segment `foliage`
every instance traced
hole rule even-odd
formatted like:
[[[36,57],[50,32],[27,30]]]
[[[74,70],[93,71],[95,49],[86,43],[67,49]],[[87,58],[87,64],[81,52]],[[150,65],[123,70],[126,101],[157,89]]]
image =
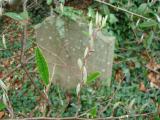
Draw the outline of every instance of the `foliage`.
[[[4,14],[9,17],[10,17],[15,20],[20,21],[22,21],[28,19],[28,14],[25,10],[25,12],[23,12],[19,14],[12,12],[8,12]]]
[[[2,103],[0,103],[0,111],[1,111],[7,107]]]
[[[47,63],[43,55],[42,54],[42,53],[39,48],[36,48],[35,52],[36,56],[36,65],[37,63],[38,70],[40,74],[41,78],[45,85],[48,85],[49,83],[49,72]]]
[[[100,77],[101,73],[99,72],[93,72],[95,73],[91,73],[87,78],[87,84],[89,84],[93,82],[98,78]]]
[[[109,0],[108,3],[131,12],[141,15],[146,18],[140,17],[107,5],[97,2],[93,2],[93,4],[86,8],[83,12],[72,7],[64,6],[63,12],[58,8],[53,10],[58,14],[71,18],[71,20],[76,20],[83,15],[94,22],[95,20],[97,11],[103,16],[108,16],[105,27],[103,29],[104,34],[116,36],[116,42],[115,57],[113,69],[112,85],[110,89],[103,85],[99,86],[102,82],[97,80],[101,74],[98,71],[88,75],[87,80],[88,84],[81,89],[81,107],[79,113],[82,117],[87,118],[112,117],[110,116],[118,117],[126,115],[131,116],[129,119],[154,119],[159,119],[158,114],[160,103],[160,90],[149,85],[155,80],[160,73],[153,73],[159,71],[160,57],[159,50],[160,52],[160,35],[159,31],[160,27],[159,21],[160,7],[160,1],[127,0],[119,1],[113,0]],[[0,58],[0,78],[2,78],[9,88],[8,95],[13,107],[14,112],[16,116],[22,118],[31,116],[36,117],[41,117],[44,111],[38,106],[42,106],[44,101],[38,91],[36,90],[24,71],[20,69],[8,75],[9,71],[16,68],[19,64],[20,58],[19,59],[21,47],[20,41],[22,38],[22,29],[18,23],[7,18],[1,18],[0,21],[1,28],[0,29],[0,33],[5,35],[7,49],[4,48],[2,37],[0,37]],[[58,117],[56,116],[66,117],[75,116],[78,108],[76,88],[69,91],[71,95],[66,96],[66,91],[58,86],[51,84],[48,96],[51,102],[51,106],[47,106],[48,111],[50,117]],[[18,21],[25,21],[30,15],[31,23],[29,26],[29,30],[27,31],[30,35],[27,40],[26,57],[28,58],[34,54],[35,40],[31,31],[33,25],[41,22],[45,18],[50,15],[50,9],[52,0],[48,0],[46,1],[40,0],[38,5],[28,10],[28,13],[24,13],[6,12],[5,15]],[[43,87],[40,83],[40,78],[46,86],[49,84],[49,75],[47,63],[39,48],[36,48],[36,65],[35,65],[33,60],[26,65],[30,74],[38,88],[43,91]],[[7,112],[6,106],[0,103],[0,110]],[[142,116],[134,117],[139,114],[145,114],[148,113],[154,113],[146,117]],[[34,73],[37,64],[39,74]],[[81,61],[77,64],[82,68]],[[152,63],[148,69],[147,65],[150,63]],[[63,4],[65,0],[60,0]],[[10,118],[6,114],[5,118]],[[6,74],[10,77],[5,78]],[[72,2],[71,0],[67,0],[67,2]],[[88,12],[88,16],[84,15]],[[0,94],[2,94],[2,90],[0,90]],[[37,77],[38,74],[41,78]]]

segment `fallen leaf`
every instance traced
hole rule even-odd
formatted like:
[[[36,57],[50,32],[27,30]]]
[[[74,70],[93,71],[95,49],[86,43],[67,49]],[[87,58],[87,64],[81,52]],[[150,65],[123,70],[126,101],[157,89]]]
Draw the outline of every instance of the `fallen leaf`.
[[[4,62],[3,60],[3,65],[5,68],[9,67],[10,63],[10,61],[9,60],[5,60]]]
[[[5,114],[2,110],[0,113],[0,118],[1,120],[4,116]]]
[[[134,69],[135,67],[135,63],[132,61],[128,61],[127,64],[130,69]]]
[[[159,72],[160,68],[160,64],[158,64],[153,60],[151,60],[146,66],[148,69],[156,72]]]
[[[3,76],[3,72],[1,70],[0,72],[0,78],[4,77]]]
[[[119,70],[116,70],[115,76],[115,80],[120,83],[123,81],[124,75],[122,70],[121,69],[117,69]]]
[[[156,80],[156,74],[153,72],[149,72],[148,77],[148,78],[150,82],[155,82]]]
[[[149,71],[148,75],[148,79],[150,82],[150,86],[153,87],[160,89],[160,64],[158,64],[154,61],[156,60],[152,60],[145,66],[147,67]]]
[[[141,82],[139,86],[139,90],[143,92],[147,92],[147,90],[143,82]]]
[[[159,88],[160,90],[160,75],[153,72],[150,72],[148,75],[148,79],[150,82],[151,87]]]

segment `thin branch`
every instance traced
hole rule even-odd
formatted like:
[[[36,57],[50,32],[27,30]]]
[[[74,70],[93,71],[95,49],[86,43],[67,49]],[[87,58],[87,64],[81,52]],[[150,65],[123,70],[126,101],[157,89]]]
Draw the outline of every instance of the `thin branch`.
[[[122,11],[130,14],[136,16],[147,20],[151,20],[151,19],[141,15],[127,10],[113,5],[109,3],[99,0],[94,0],[98,2],[109,6]]]
[[[21,47],[22,45],[21,52],[21,63],[23,64],[25,62],[24,59],[25,61],[24,54],[26,46],[27,36],[27,23],[25,23],[25,25],[23,27],[24,31],[23,29],[24,34],[23,32],[23,37],[21,41]],[[25,0],[23,4],[23,10],[24,12],[27,11],[27,4],[28,0]]]
[[[48,85],[44,91],[47,97],[48,99],[49,97],[48,96],[50,88],[52,84],[55,72],[56,65],[55,64],[53,65],[52,76],[51,77]],[[47,109],[47,108],[47,104],[44,104],[44,108],[43,117],[45,117]],[[52,107],[50,106],[48,106],[48,107]]]
[[[10,48],[5,48],[7,49],[3,48],[5,49],[0,49],[0,51],[10,50]]]
[[[2,80],[6,79],[8,77],[12,74],[17,70],[22,67],[20,66],[23,64],[18,64],[16,67],[9,72],[8,72],[7,76],[6,74],[3,78],[0,79]],[[31,60],[31,59],[35,57],[33,56],[31,56],[31,57],[27,59],[27,62]]]
[[[46,89],[47,90],[45,90],[48,95],[49,93],[49,91],[54,78],[56,65],[54,64],[53,66],[52,73],[49,84]]]
[[[34,82],[34,81],[25,67],[25,65],[22,65],[22,67],[28,77],[35,88],[37,91],[38,89],[38,91],[41,95],[46,101],[46,103],[47,103],[51,104],[48,98],[45,94],[45,93],[42,92]]]

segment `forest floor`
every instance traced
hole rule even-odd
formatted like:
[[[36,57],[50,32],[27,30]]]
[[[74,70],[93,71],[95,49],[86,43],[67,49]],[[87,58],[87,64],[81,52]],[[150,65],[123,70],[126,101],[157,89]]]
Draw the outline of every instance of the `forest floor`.
[[[1,33],[0,42],[0,79],[5,83],[8,88],[7,95],[9,97],[10,105],[8,108],[3,106],[0,102],[0,118],[9,118],[12,112],[15,118],[28,118],[44,116],[55,118],[66,118],[70,119],[81,118],[94,118],[117,119],[123,118],[124,119],[130,118],[131,119],[159,119],[160,111],[160,38],[160,26],[147,26],[144,19],[139,20],[141,26],[136,26],[137,22],[139,18],[131,18],[131,15],[122,11],[118,11],[103,4],[95,2],[93,4],[90,0],[82,6],[72,3],[66,3],[66,5],[73,6],[77,9],[82,9],[86,15],[86,9],[90,8],[92,10],[98,10],[102,15],[108,13],[111,19],[108,23],[109,29],[109,34],[113,34],[116,38],[115,53],[113,68],[112,84],[111,89],[102,84],[101,87],[97,87],[96,82],[84,87],[81,91],[81,107],[80,111],[77,102],[76,88],[72,89],[67,96],[64,89],[52,84],[49,94],[49,98],[52,104],[43,109],[44,103],[44,99],[32,83],[30,82],[29,77],[33,78],[35,83],[42,92],[43,90],[43,86],[39,79],[39,74],[37,73],[34,55],[35,41],[36,39],[34,33],[34,26],[44,20],[49,15],[48,11],[50,8],[44,3],[35,10],[35,7],[28,11],[31,17],[27,28],[27,41],[25,53],[25,57],[27,64],[25,64],[26,72],[21,65],[21,41],[23,38],[23,30],[19,22],[13,20],[7,17],[3,17],[0,21],[0,35]],[[158,2],[155,4],[149,6],[150,11],[156,11],[160,13],[160,3]],[[115,2],[114,5],[120,5],[129,9],[129,7],[125,6],[128,3],[121,3]],[[137,9],[146,3],[137,3]],[[4,90],[0,90],[1,95],[3,95]],[[149,18],[150,13],[144,14]],[[4,101],[0,96],[0,101]],[[5,44],[3,43],[5,38]]]

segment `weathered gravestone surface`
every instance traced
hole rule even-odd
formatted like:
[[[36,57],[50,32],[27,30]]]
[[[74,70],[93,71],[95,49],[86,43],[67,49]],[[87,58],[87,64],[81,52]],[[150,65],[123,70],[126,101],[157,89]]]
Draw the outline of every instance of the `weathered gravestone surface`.
[[[78,58],[83,58],[85,49],[89,44],[88,28],[88,24],[85,23],[80,21],[75,22],[70,20],[59,18],[61,17],[50,16],[52,17],[47,18],[44,22],[36,26],[36,35],[37,43],[42,49],[42,51],[48,63],[50,73],[52,73],[53,65],[56,65],[54,78],[53,82],[60,85],[60,86],[65,88],[66,89],[76,87],[81,78],[81,73],[78,66],[77,62]],[[88,59],[87,66],[87,72],[90,73],[97,72],[97,71],[101,72],[101,78],[102,80],[106,80],[107,78],[111,78],[112,72],[112,67],[114,51],[114,38],[112,37],[104,36],[100,31],[99,33],[98,31],[96,40],[94,42],[94,50],[95,50]]]

